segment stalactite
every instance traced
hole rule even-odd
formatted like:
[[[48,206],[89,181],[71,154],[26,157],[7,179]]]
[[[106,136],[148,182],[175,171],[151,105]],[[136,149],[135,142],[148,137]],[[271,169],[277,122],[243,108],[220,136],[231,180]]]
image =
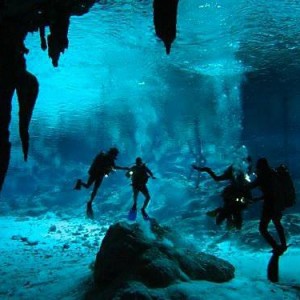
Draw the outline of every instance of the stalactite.
[[[51,9],[52,11],[50,12],[51,16],[50,25],[49,23],[50,33],[47,38],[48,44],[48,54],[52,61],[53,66],[56,67],[58,66],[58,61],[61,53],[64,53],[65,49],[67,49],[69,44],[68,37],[69,22],[70,16],[69,12],[64,7],[58,6],[52,6]]]
[[[17,93],[19,105],[19,132],[22,144],[23,153],[25,162],[28,157],[29,143],[29,132],[28,132],[32,114],[34,107],[38,94],[38,87],[39,85],[36,77],[32,74],[26,71],[19,76],[16,86]]]
[[[32,74],[26,70],[26,62],[24,56],[29,50],[25,47],[24,42],[27,32],[40,31],[41,47],[45,51],[48,47],[48,53],[54,67],[58,66],[59,57],[68,47],[68,36],[69,20],[71,15],[81,15],[87,12],[91,6],[95,3],[95,0],[68,0],[64,1],[52,0],[29,0],[23,3],[18,3],[6,1],[0,1],[0,112],[0,190],[1,192],[9,164],[11,147],[9,127],[11,119],[12,101],[13,94],[16,90],[19,106],[19,132],[22,144],[22,148],[25,162],[28,158],[29,144],[29,127],[34,107],[38,94],[39,87],[37,78]],[[50,29],[50,34],[48,37],[48,46],[45,36],[45,28],[48,25]]]
[[[179,0],[154,0],[153,4],[154,14],[154,22],[156,35],[163,41],[166,49],[166,54],[170,54],[171,49],[171,45],[176,37],[177,10]]]
[[[10,157],[9,127],[11,118],[11,103],[14,92],[17,92],[19,107],[19,132],[22,144],[22,148],[25,162],[28,158],[29,144],[29,130],[30,122],[34,107],[38,94],[38,82],[36,77],[26,70],[26,62],[24,56],[29,51],[24,44],[24,40],[28,32],[39,31],[41,42],[41,48],[45,51],[48,47],[48,54],[52,61],[54,67],[58,66],[60,54],[64,52],[68,47],[68,32],[71,15],[81,15],[87,12],[92,5],[97,1],[93,0],[29,0],[22,3],[18,3],[7,1],[0,1],[0,38],[1,42],[0,47],[0,191],[1,191],[8,168]],[[167,54],[169,54],[171,49],[171,45],[176,36],[176,25],[178,0],[154,0],[153,6],[154,10],[154,23],[157,36],[162,39],[165,45]],[[50,32],[46,40],[45,33],[45,27],[49,26]]]
[[[11,145],[9,141],[9,126],[11,118],[11,112],[12,106],[11,104],[13,95],[22,77],[26,72],[26,65],[24,55],[28,50],[24,45],[24,39],[27,33],[19,23],[11,19],[1,22],[0,29],[0,38],[2,42],[0,49],[0,103],[1,107],[0,112],[0,190],[1,190],[8,167],[10,158],[10,151]]]

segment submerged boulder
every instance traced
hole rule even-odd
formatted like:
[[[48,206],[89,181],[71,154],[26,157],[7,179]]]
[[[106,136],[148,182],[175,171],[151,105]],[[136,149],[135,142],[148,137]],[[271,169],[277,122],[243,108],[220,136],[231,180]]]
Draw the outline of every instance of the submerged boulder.
[[[193,251],[178,245],[182,245],[172,231],[167,228],[161,226],[155,222],[147,223],[145,227],[138,224],[129,224],[124,222],[120,222],[110,226],[103,240],[99,251],[96,258],[94,273],[94,289],[88,293],[87,299],[170,299],[168,296],[168,287],[172,286],[178,283],[194,280],[205,280],[220,283],[231,280],[234,276],[234,268],[230,263],[211,255],[200,252]]]

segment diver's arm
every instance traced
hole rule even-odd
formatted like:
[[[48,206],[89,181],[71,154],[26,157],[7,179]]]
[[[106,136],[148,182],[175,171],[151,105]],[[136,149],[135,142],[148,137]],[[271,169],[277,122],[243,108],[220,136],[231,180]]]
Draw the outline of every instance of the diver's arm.
[[[260,186],[260,182],[259,178],[256,178],[255,180],[247,184],[246,185],[245,187],[249,190],[251,190]],[[254,203],[264,199],[265,198],[263,194],[262,195],[257,197],[253,197],[249,202],[250,203]]]
[[[260,186],[260,183],[259,178],[256,178],[256,179],[248,184],[247,183],[247,188],[251,190],[252,189],[256,188]]]
[[[113,162],[112,169],[119,170],[127,170],[127,171],[131,169],[128,167],[124,167],[115,165],[115,162]]]
[[[151,170],[147,167],[144,168],[146,168],[146,172],[149,174],[152,179],[156,179],[156,178],[153,174]]]
[[[128,167],[123,167],[114,165],[113,168],[113,169],[120,170],[127,170],[127,171],[131,169]]]
[[[229,179],[227,174],[225,173],[221,175],[219,175],[219,176],[214,173],[211,169],[212,168],[204,167],[197,167],[196,165],[192,165],[192,167],[196,170],[200,172],[205,172],[209,174],[215,181],[220,181],[227,180]]]
[[[202,171],[209,173],[208,174],[216,181],[222,181],[227,180],[229,179],[227,175],[228,174],[217,175],[209,168],[204,168],[206,169]]]

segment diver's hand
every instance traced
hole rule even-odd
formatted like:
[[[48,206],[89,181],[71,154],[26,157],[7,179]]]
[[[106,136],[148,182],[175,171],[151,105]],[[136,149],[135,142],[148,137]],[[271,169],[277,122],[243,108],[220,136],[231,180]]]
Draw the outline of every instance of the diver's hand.
[[[128,171],[131,169],[128,167],[115,166],[114,170],[124,170]]]
[[[207,167],[202,167],[197,169],[201,172],[210,172],[211,170],[211,168]]]
[[[200,172],[209,172],[212,170],[210,168],[206,167],[199,167],[194,164],[192,164],[192,166],[194,169],[199,171]]]
[[[191,165],[193,169],[198,170],[200,168],[195,164],[193,164]]]

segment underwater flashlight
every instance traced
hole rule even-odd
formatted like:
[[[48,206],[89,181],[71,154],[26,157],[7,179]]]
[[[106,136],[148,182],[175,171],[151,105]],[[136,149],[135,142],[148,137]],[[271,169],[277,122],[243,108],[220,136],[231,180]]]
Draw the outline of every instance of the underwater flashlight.
[[[245,198],[243,197],[241,198],[236,198],[236,202],[240,202],[244,204],[245,202]]]
[[[108,174],[105,174],[105,177],[108,177]]]
[[[245,179],[246,181],[251,182],[250,176],[247,174],[245,174]]]
[[[131,171],[129,172],[130,176],[133,175],[133,171]]]

